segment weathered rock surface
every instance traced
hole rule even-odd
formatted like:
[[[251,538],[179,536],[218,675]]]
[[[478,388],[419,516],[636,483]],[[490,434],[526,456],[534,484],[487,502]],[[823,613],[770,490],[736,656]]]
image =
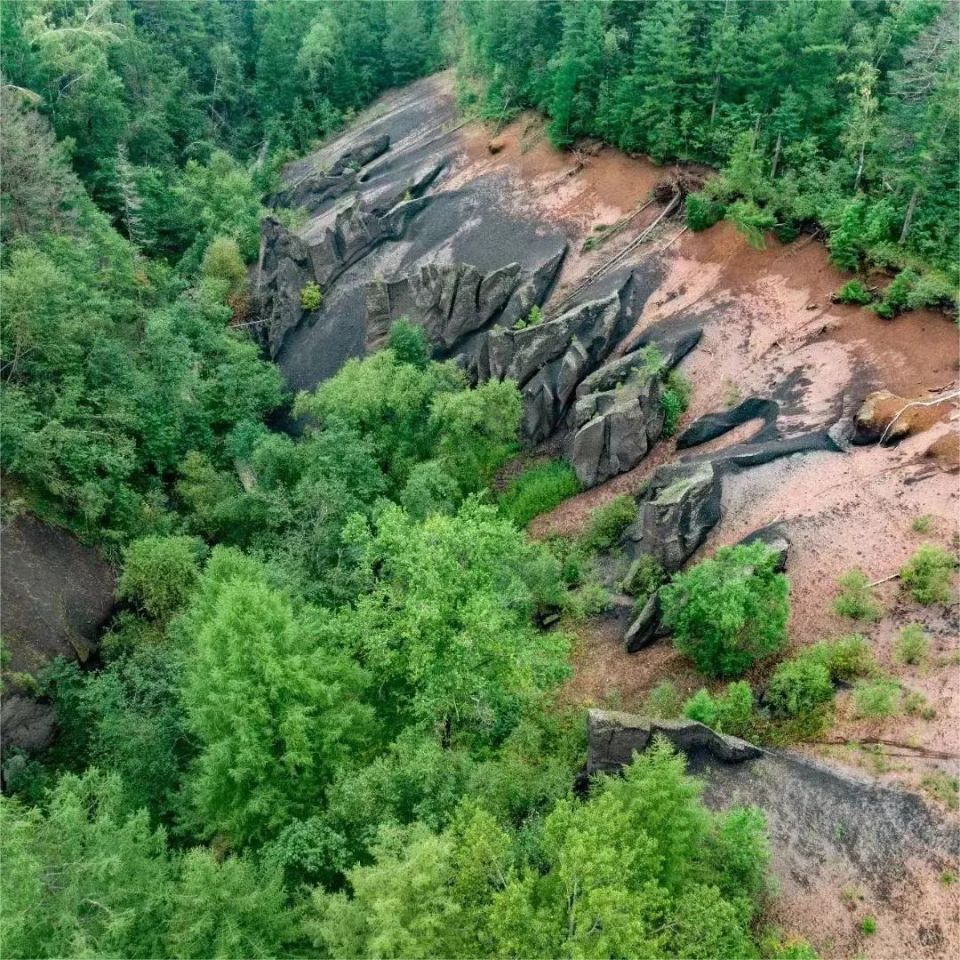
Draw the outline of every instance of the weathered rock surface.
[[[587,773],[615,773],[632,762],[634,754],[643,752],[657,736],[662,736],[682,752],[705,751],[723,763],[738,763],[762,756],[760,749],[740,739],[717,733],[704,725],[695,721],[654,719],[620,712],[590,709],[587,716],[588,751],[587,756]]]
[[[95,647],[98,635],[114,606],[115,572],[96,550],[82,545],[67,532],[52,527],[27,514],[21,514],[5,525],[0,540],[0,628],[10,660],[4,672],[32,675],[55,655],[84,662]],[[32,699],[28,692],[14,683],[4,693],[2,711],[3,749],[38,749],[48,744],[53,732],[53,709]]]
[[[934,398],[924,398],[913,400],[895,395],[887,390],[880,390],[868,395],[855,416],[852,443],[860,445],[878,442],[882,439],[885,444],[892,444],[904,438],[927,430],[954,408],[955,400],[949,399],[938,401]]]
[[[650,645],[661,635],[661,617],[662,613],[659,590],[650,596],[641,611],[630,625],[624,637],[627,652],[633,653]]]
[[[390,138],[386,134],[373,138],[345,152],[331,167],[329,171],[313,170],[275,194],[268,202],[275,207],[301,207],[312,213],[326,202],[337,198],[357,189],[359,182],[359,172],[361,168],[386,152],[390,145]]]
[[[757,542],[761,542],[776,554],[777,559],[775,568],[777,572],[784,572],[786,568],[791,544],[780,524],[771,524],[748,535],[741,540],[738,545],[746,545]]]
[[[678,570],[704,540],[720,517],[721,484],[719,474],[712,462],[700,462],[671,464],[658,469],[645,489],[638,497],[638,518],[623,532],[621,544],[632,561],[644,555],[652,557],[669,573]]]
[[[676,442],[676,448],[680,450],[706,443],[726,433],[735,427],[755,419],[760,419],[765,421],[753,440],[766,439],[770,435],[776,436],[775,425],[779,410],[779,406],[775,401],[758,397],[750,397],[731,409],[708,414],[698,419],[679,435]]]

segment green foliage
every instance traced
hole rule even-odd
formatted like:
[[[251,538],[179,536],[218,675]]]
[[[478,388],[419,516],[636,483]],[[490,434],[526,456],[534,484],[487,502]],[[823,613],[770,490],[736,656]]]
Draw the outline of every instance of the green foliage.
[[[691,382],[678,371],[674,370],[669,373],[666,380],[664,389],[660,397],[660,404],[664,412],[663,436],[668,438],[674,435],[678,424],[689,403],[692,387]]]
[[[551,510],[565,500],[579,492],[580,484],[572,467],[566,460],[552,460],[529,467],[511,481],[499,499],[500,510],[520,527],[525,527],[534,517]]]
[[[636,519],[637,509],[634,499],[628,495],[618,495],[608,502],[596,508],[591,514],[586,530],[581,539],[581,544],[584,549],[590,551],[599,551],[611,549],[617,542],[625,529]]]
[[[877,924],[876,919],[872,916],[868,915],[863,918],[860,923],[860,928],[862,933],[867,936],[872,935],[877,932]]]
[[[837,614],[857,620],[878,620],[882,615],[882,608],[876,600],[868,579],[861,570],[855,569],[844,574],[838,580],[840,589],[834,601],[834,609]]]
[[[671,719],[678,717],[683,713],[684,704],[674,684],[669,681],[662,681],[650,691],[644,702],[644,713],[648,716],[656,718]]]
[[[925,661],[929,653],[929,642],[921,625],[914,623],[903,627],[895,644],[894,653],[897,659],[902,663],[909,665],[918,665]]]
[[[200,563],[206,549],[201,542],[192,537],[180,536],[157,537],[153,536],[134,541],[124,552],[124,563],[117,589],[118,597],[130,600],[148,617],[165,622],[189,599],[199,577]]]
[[[821,641],[800,655],[824,664],[833,682],[849,683],[858,678],[871,674],[876,666],[872,650],[866,638],[861,635],[854,634],[828,641]]]
[[[691,193],[686,199],[686,225],[695,232],[703,231],[723,219],[726,212],[724,205],[708,198],[701,193]]]
[[[830,673],[826,666],[809,656],[803,656],[779,664],[770,680],[767,690],[767,698],[773,708],[786,715],[795,717],[811,714],[833,699],[834,692]]]
[[[639,557],[632,564],[622,585],[624,590],[635,597],[635,609],[641,610],[648,600],[660,587],[666,579],[666,575],[660,562],[654,557],[644,554]]]
[[[323,795],[324,786],[338,766],[369,746],[373,710],[362,701],[366,680],[363,672],[339,651],[318,642],[325,625],[306,610],[298,615],[287,597],[268,585],[264,571],[254,562],[229,549],[217,548],[212,554],[193,604],[183,618],[181,628],[191,639],[184,656],[182,696],[187,726],[200,747],[188,782],[188,794],[202,833],[225,835],[238,847],[272,837],[290,818],[307,816]]]
[[[902,587],[909,591],[915,601],[924,605],[929,605],[948,601],[951,595],[951,582],[955,565],[953,557],[943,549],[930,544],[923,544],[911,557],[900,571],[900,580]]]
[[[683,715],[704,724],[719,732],[741,737],[750,737],[754,727],[754,697],[749,684],[743,680],[728,684],[723,694],[715,698],[705,689],[701,689],[683,705]]]
[[[937,770],[925,773],[921,779],[921,787],[951,810],[960,809],[960,779],[942,771]],[[951,883],[955,881],[942,879],[943,883]]]
[[[402,318],[392,324],[389,333],[388,346],[393,352],[398,362],[411,365],[421,370],[426,368],[430,358],[430,346],[425,333],[422,328]]]
[[[300,304],[303,310],[308,311],[314,311],[320,308],[323,301],[322,291],[317,283],[312,281],[305,284],[300,291]]]
[[[246,286],[247,276],[246,269],[236,240],[229,236],[216,236],[210,243],[204,253],[201,270],[203,280],[210,284],[215,284],[223,288],[223,295],[239,293]]]
[[[694,660],[700,670],[716,677],[741,674],[754,663],[778,651],[786,643],[786,627],[789,614],[787,578],[775,571],[775,554],[761,543],[742,546],[721,548],[712,559],[703,561],[688,571],[675,575],[671,583],[661,590],[664,622],[673,630],[676,648]]]
[[[934,518],[929,514],[920,514],[911,523],[911,530],[916,533],[923,534],[929,533],[933,526]]]
[[[842,286],[835,296],[836,300],[841,303],[863,305],[867,305],[873,302],[874,296],[872,292],[859,280],[851,280]]]
[[[853,701],[854,717],[862,719],[883,719],[899,713],[901,689],[898,683],[891,679],[881,678],[856,682],[853,692]]]

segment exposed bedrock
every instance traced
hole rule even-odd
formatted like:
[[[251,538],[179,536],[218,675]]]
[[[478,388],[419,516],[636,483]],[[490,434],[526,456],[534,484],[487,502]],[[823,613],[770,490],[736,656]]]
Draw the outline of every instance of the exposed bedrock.
[[[747,545],[758,542],[762,543],[776,555],[776,572],[782,572],[786,570],[791,544],[782,524],[774,523],[753,532],[744,537],[737,545]]]
[[[516,261],[484,275],[470,264],[426,265],[410,275],[389,281],[377,280],[366,288],[367,348],[374,349],[383,344],[392,322],[403,317],[422,327],[439,355],[448,356],[465,347],[460,359],[475,378],[485,380],[485,338],[474,338],[475,343],[466,344],[470,335],[484,331],[494,322],[513,324],[520,315],[520,305],[529,302],[524,317],[531,307],[541,302],[556,274],[565,251],[562,247],[559,252],[530,270],[524,270]]]
[[[652,368],[645,351],[637,350],[607,363],[583,380],[577,389],[567,453],[581,483],[588,488],[635,467],[661,436],[664,423],[664,412],[661,402],[664,375],[699,342],[701,330],[697,329],[675,340],[655,343],[662,361],[660,367]]]
[[[735,427],[756,419],[763,419],[763,425],[751,440],[772,439],[776,437],[776,422],[779,412],[779,406],[775,401],[758,397],[750,397],[731,409],[707,414],[695,421],[677,438],[676,448],[680,450],[703,444],[723,435]]]
[[[761,750],[751,744],[737,738],[717,733],[699,722],[688,720],[665,720],[648,718],[620,712],[591,709],[587,715],[588,752],[587,757],[587,773],[615,773],[631,763],[635,753],[642,753],[651,743],[656,736],[662,736],[681,752],[705,751],[724,763],[736,763],[761,757]]]
[[[341,155],[328,171],[314,170],[272,196],[268,202],[272,207],[301,207],[312,213],[326,202],[337,198],[357,189],[360,179],[360,169],[386,152],[390,146],[390,137],[385,134],[362,143]]]
[[[0,627],[9,661],[4,668],[5,675],[35,675],[38,669],[55,656],[84,662],[94,650],[98,634],[114,608],[115,572],[96,550],[82,545],[69,534],[23,513],[4,526],[0,542]],[[51,743],[54,727],[52,706],[34,700],[23,685],[12,681],[5,688],[2,707],[3,753],[15,748],[37,750]]]
[[[722,488],[719,472],[710,461],[669,464],[658,469],[637,499],[638,517],[624,532],[620,542],[627,555],[636,564],[643,557],[651,557],[661,565],[665,572],[672,573],[679,569],[701,544],[719,519]]]
[[[428,204],[428,197],[402,201],[382,217],[367,209],[359,199],[337,214],[332,227],[328,228],[319,242],[308,246],[304,241],[273,218],[266,218],[262,225],[262,253],[255,289],[256,310],[261,321],[260,335],[272,358],[277,357],[288,334],[303,323],[315,318],[315,312],[304,310],[300,292],[307,283],[317,283],[323,292],[347,269],[384,241],[399,239],[411,220]]]
[[[706,804],[717,809],[756,805],[766,814],[772,851],[783,876],[802,879],[805,887],[819,876],[852,872],[882,896],[909,875],[907,864],[915,858],[940,868],[953,867],[960,850],[960,828],[939,814],[914,793],[889,787],[786,751],[762,749],[689,721],[667,721],[592,709],[587,718],[588,746],[587,773],[615,773],[646,749],[659,733],[686,755],[689,771],[703,780]]]

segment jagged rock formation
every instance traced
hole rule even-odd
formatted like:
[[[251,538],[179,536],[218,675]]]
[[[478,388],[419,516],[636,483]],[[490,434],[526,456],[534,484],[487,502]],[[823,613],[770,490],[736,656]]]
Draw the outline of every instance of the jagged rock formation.
[[[655,346],[655,356],[642,348],[606,364],[582,381],[577,390],[568,455],[580,481],[587,488],[635,467],[663,433],[664,416],[661,400],[664,375],[698,343],[702,330],[697,329],[679,339]]]
[[[402,317],[421,326],[440,357],[455,355],[475,380],[488,379],[489,373],[486,344],[488,330],[494,323],[511,327],[543,300],[557,273],[565,252],[565,247],[529,271],[514,262],[484,275],[470,264],[427,265],[411,275],[388,281],[374,281],[366,289],[367,349],[372,350],[382,345],[392,323]]]
[[[84,662],[93,651],[100,630],[114,607],[115,573],[95,549],[84,546],[69,534],[23,513],[5,525],[0,540],[0,627],[10,662],[4,666],[5,675],[35,675],[37,670],[56,655]],[[36,701],[21,683],[6,680],[0,722],[3,731],[3,753],[15,748],[38,750],[50,744],[54,730],[53,706]]]
[[[677,571],[700,545],[720,517],[721,486],[719,473],[711,462],[703,462],[671,464],[658,469],[638,499],[638,518],[624,531],[620,542],[628,556],[636,563],[643,556],[653,557],[667,573]]]
[[[269,199],[269,204],[274,207],[301,207],[312,213],[325,203],[357,189],[360,179],[360,169],[386,152],[390,146],[390,137],[384,134],[362,143],[341,155],[328,171],[312,171],[288,187],[279,191]]]
[[[521,429],[523,438],[534,445],[550,436],[567,414],[577,387],[608,355],[633,323],[631,276],[620,290],[602,299],[581,304],[572,308],[553,320],[519,330],[498,327],[491,332],[488,343],[489,376],[499,379],[513,379],[520,385],[524,403],[524,411]]]
[[[649,646],[654,640],[666,635],[666,631],[662,628],[662,608],[659,590],[650,596],[640,612],[630,625],[624,637],[626,651],[632,653]]]
[[[672,743],[676,749],[684,752],[705,751],[724,763],[737,763],[761,757],[762,753],[760,749],[738,738],[717,733],[699,722],[687,720],[663,720],[647,718],[620,712],[590,709],[587,716],[588,751],[587,756],[587,773],[616,773],[632,762],[634,754],[643,752],[656,736],[662,736]]]

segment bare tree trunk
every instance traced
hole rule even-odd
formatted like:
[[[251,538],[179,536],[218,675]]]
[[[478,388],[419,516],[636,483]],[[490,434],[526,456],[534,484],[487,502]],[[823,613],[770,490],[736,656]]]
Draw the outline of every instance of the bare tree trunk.
[[[775,179],[779,161],[782,142],[782,133],[778,133],[771,170],[771,179]]]
[[[914,188],[907,209],[903,226],[898,243],[903,244],[908,236],[910,229],[912,219],[919,196],[920,192],[920,186],[918,183]]]
[[[865,140],[861,145],[859,156],[858,167],[854,187],[854,192],[858,191],[864,167],[865,149],[866,144]]]

